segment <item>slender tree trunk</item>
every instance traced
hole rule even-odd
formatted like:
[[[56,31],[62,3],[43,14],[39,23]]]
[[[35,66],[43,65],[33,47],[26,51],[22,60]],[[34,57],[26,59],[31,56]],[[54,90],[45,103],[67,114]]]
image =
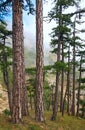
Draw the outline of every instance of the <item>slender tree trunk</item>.
[[[24,81],[22,81],[25,79],[23,73],[21,72],[25,69],[23,69],[23,63],[22,65],[23,60],[22,58],[23,54],[22,50],[23,42],[23,29],[22,14],[22,1],[18,0],[14,0],[12,1],[13,9],[13,102],[12,119],[13,123],[21,123],[22,121],[22,101],[23,103],[22,99],[23,95],[22,86],[24,83]],[[22,79],[23,77],[23,80]]]
[[[9,106],[10,112],[12,115],[12,88],[10,87],[9,80],[8,70],[7,65],[7,56],[8,55],[4,54],[4,61],[6,66],[5,67],[3,71],[3,75],[5,84],[7,88],[8,98]]]
[[[54,86],[52,84],[51,89],[51,106],[52,104],[51,108],[53,111],[54,99]]]
[[[80,71],[79,78],[79,82],[78,93],[77,106],[77,111],[76,115],[78,118],[79,114],[79,109],[80,97],[80,92],[81,80],[81,62],[80,63]],[[81,60],[82,62],[82,57],[81,55]]]
[[[56,120],[57,113],[58,109],[58,91],[59,79],[59,75],[60,75],[58,71],[56,74],[56,86],[55,91],[54,100],[53,113],[51,119],[52,120]]]
[[[32,104],[32,95],[30,91],[30,103],[31,109],[31,111],[33,107]]]
[[[43,100],[43,5],[42,0],[36,0],[36,69],[37,67],[36,76],[36,87],[35,92],[36,94],[35,97],[36,95],[35,102],[36,100],[35,105],[35,117],[36,121],[44,121],[44,115]]]
[[[24,44],[22,44],[22,54],[21,52],[22,56],[22,67],[23,65],[22,70],[22,79],[21,77],[22,83],[22,114],[23,116],[27,116],[29,114],[28,111],[28,102],[27,91],[25,81],[25,67],[24,54]],[[21,42],[24,43],[24,42],[25,41]]]
[[[73,49],[73,56],[74,54],[73,63],[73,90],[72,103],[72,114],[74,117],[75,113],[75,46]]]
[[[7,65],[8,61],[7,61],[7,55],[5,51],[5,44],[6,42],[5,42],[5,38],[4,38],[4,47],[3,47],[3,52],[4,54],[3,54],[3,60],[5,65],[3,69],[3,78],[4,78],[4,81],[7,88],[7,93],[8,93],[9,110],[10,109],[10,112],[12,114],[12,87],[10,86],[10,83],[9,83],[9,73],[8,73],[8,65]],[[5,37],[5,36],[4,36]]]
[[[67,91],[67,87],[66,86],[65,96],[64,94],[63,103],[63,107],[62,112],[62,116],[64,116],[64,111],[65,101],[68,89]]]
[[[70,86],[70,46],[69,44],[68,51],[68,65],[67,78],[67,110],[69,116],[70,114],[70,94],[69,90]]]
[[[62,112],[63,106],[63,94],[64,82],[64,69],[62,68],[61,81],[61,93],[60,106],[60,112]],[[62,61],[64,64],[64,46],[62,42]]]
[[[75,26],[76,16],[75,18],[74,25],[74,29],[73,36],[74,40],[73,53],[73,90],[72,103],[72,114],[74,117],[75,113],[75,52],[76,54],[75,49]]]
[[[69,90],[70,86],[70,46],[69,44],[68,51],[68,65],[67,78],[67,84],[65,94],[63,101],[63,105],[62,114],[63,117],[64,113],[64,108],[66,96],[67,94],[67,111],[69,116],[70,112],[70,96],[69,98],[70,94]]]

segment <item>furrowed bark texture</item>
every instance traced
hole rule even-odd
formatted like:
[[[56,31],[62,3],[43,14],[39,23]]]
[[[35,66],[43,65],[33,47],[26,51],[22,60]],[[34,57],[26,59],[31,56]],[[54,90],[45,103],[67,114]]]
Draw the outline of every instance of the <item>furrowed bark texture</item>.
[[[14,0],[12,1],[13,7],[13,104],[12,108],[13,106],[12,119],[13,123],[20,123],[22,120],[22,106],[23,102],[22,104],[23,91],[22,91],[25,84],[24,65],[23,66],[24,62],[24,58],[23,55],[24,57],[23,52],[24,52],[23,47],[23,28],[22,13],[22,2],[19,0]]]
[[[43,112],[44,111],[43,106],[43,13],[42,0],[36,0],[36,69],[37,67],[36,76],[36,97],[35,101],[36,99],[35,106],[35,119],[38,121],[44,121],[44,117]]]

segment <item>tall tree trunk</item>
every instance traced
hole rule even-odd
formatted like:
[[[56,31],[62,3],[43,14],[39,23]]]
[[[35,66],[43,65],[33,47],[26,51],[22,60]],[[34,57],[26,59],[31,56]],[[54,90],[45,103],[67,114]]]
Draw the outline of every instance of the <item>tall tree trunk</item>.
[[[74,55],[73,60],[73,92],[72,95],[73,93],[72,100],[72,114],[74,117],[75,113],[75,46],[73,49],[73,57]]]
[[[64,109],[65,103],[67,92],[68,91],[66,86],[65,96],[64,94],[63,103],[63,107],[62,112],[62,116],[64,116]]]
[[[78,93],[77,106],[77,111],[76,115],[78,118],[79,114],[79,109],[80,97],[80,92],[81,80],[81,65],[82,57],[81,55],[80,66],[80,71],[79,78],[79,82]]]
[[[61,81],[61,93],[60,106],[60,112],[62,112],[63,106],[63,94],[64,82],[64,69],[62,68]],[[64,46],[62,42],[62,61],[64,64]]]
[[[70,94],[69,90],[70,86],[70,44],[68,47],[68,65],[67,78],[67,84],[64,98],[63,99],[63,104],[62,113],[62,117],[64,114],[64,109],[66,97],[67,95],[67,111],[69,116],[70,112]]]
[[[59,77],[60,73],[58,71],[56,74],[56,85],[55,92],[54,99],[53,112],[51,119],[52,120],[56,120],[57,113],[58,109],[58,89],[59,81]]]
[[[69,44],[68,51],[68,65],[67,78],[67,110],[69,116],[70,114],[70,94],[69,90],[70,86],[70,46]]]
[[[42,0],[36,0],[36,69],[37,67],[36,76],[36,88],[35,93],[36,93],[35,97],[36,95],[35,102],[36,100],[35,105],[35,118],[36,120],[42,122],[40,121],[44,121],[44,116],[43,112],[44,114],[43,101],[43,5]]]
[[[75,49],[75,28],[76,16],[75,18],[74,25],[74,29],[73,36],[74,40],[73,51],[73,91],[72,95],[73,93],[72,100],[72,114],[74,117],[75,113],[75,52],[76,54]]]
[[[23,63],[22,65],[23,60],[22,57],[23,53],[22,55],[23,51],[22,53],[23,39],[23,29],[22,14],[22,1],[18,0],[14,0],[12,1],[13,9],[13,104],[12,119],[13,123],[20,123],[22,120],[22,94],[23,96],[22,86],[24,82],[24,75],[22,75],[23,67]],[[23,80],[22,79],[23,77]]]
[[[22,114],[23,116],[27,116],[29,114],[28,111],[28,102],[27,91],[25,81],[25,67],[24,54],[24,43],[23,45],[24,41],[23,40],[22,45],[22,50],[21,54],[22,58],[22,79],[21,77],[22,83]]]

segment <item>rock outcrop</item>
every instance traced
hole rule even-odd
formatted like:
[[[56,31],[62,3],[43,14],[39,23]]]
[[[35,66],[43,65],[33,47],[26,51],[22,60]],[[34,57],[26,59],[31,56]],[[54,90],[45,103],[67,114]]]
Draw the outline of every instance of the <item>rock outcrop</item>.
[[[8,105],[8,98],[7,93],[5,89],[3,89],[3,88],[0,84],[0,112],[1,114],[3,110],[4,112],[4,110],[9,108]]]

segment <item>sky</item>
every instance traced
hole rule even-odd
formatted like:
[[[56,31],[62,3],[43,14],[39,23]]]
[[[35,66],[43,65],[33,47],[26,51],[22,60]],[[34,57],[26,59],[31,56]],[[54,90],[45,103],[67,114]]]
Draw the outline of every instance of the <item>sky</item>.
[[[33,42],[31,43],[35,44],[35,22],[36,24],[35,20],[35,16],[30,15],[28,16],[26,15],[26,11],[24,14],[24,26],[25,40],[25,45],[27,46],[29,44],[29,47],[31,45],[32,47],[32,44],[30,44],[28,43]],[[49,46],[51,38],[49,34],[51,33],[52,28],[56,26],[55,22],[53,20],[51,23],[47,22],[44,21],[43,23],[43,27],[44,41],[44,49],[47,49],[51,47]],[[44,17],[48,15],[48,13],[52,8],[53,7],[52,0],[47,0],[49,1],[45,3],[44,1],[43,6],[43,15]],[[81,0],[81,3],[80,5],[83,9],[85,5],[85,0]],[[77,9],[75,9],[71,7],[68,11],[70,12],[68,13],[70,13],[76,10]],[[83,25],[81,25],[81,27],[82,29],[85,25],[85,24]],[[80,28],[80,26],[79,24],[78,28]],[[81,36],[84,37],[84,35]]]
[[[23,13],[24,27],[24,39],[26,40],[24,40],[26,48],[28,45],[28,48],[30,48],[34,46],[35,46],[36,42],[35,44],[36,40],[34,39],[36,39],[36,35],[35,31],[36,25],[35,19],[35,15],[27,15],[27,12],[25,12]],[[51,33],[52,28],[56,26],[55,22],[53,20],[51,23],[43,21],[43,27],[44,41],[43,40],[44,44],[44,48],[45,50],[50,49],[50,45],[49,47],[50,41],[51,39],[49,34]],[[49,14],[48,13],[52,8],[53,7],[52,0],[48,0],[48,2],[43,2],[43,17],[45,17]],[[83,9],[85,5],[85,0],[81,0],[81,4],[80,4]],[[11,28],[11,21],[9,17],[8,22],[8,28]],[[68,11],[70,13],[73,11],[75,11],[75,9],[71,7]],[[82,23],[81,28],[84,28],[85,24],[83,25]],[[31,0],[33,1],[34,4],[35,2],[35,0]],[[84,38],[84,35],[81,36]],[[80,27],[81,26],[77,27],[80,28]],[[84,17],[83,19],[85,19]]]
[[[28,44],[28,40],[30,42],[32,39],[35,45],[35,40],[36,34],[35,30],[36,26],[35,15],[28,15],[28,17],[25,11],[24,13],[24,28],[25,40],[25,44],[27,47]],[[44,41],[44,47],[45,45],[44,49],[48,49],[49,48],[50,38],[49,33],[50,33],[53,26],[55,25],[54,22],[50,23],[44,21],[43,23],[43,27]],[[43,17],[47,16],[49,11],[50,11],[52,7],[51,2],[51,0],[48,1],[50,2],[44,2],[43,5]]]

